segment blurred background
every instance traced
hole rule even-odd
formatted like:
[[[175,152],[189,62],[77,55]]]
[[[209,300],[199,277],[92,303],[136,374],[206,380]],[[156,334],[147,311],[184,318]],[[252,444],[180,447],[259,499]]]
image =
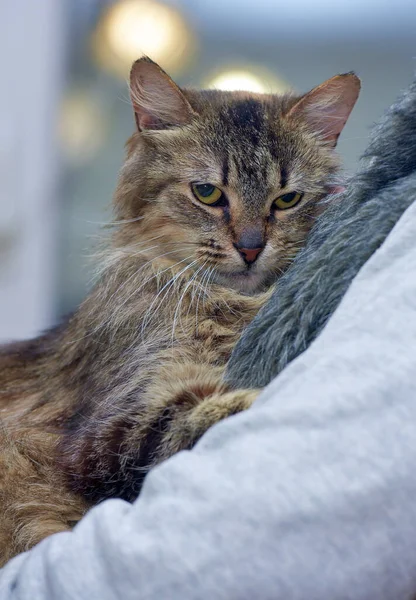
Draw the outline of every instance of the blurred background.
[[[135,127],[128,100],[127,79],[131,62],[144,52],[162,65],[181,85],[278,92],[291,88],[303,93],[336,73],[355,70],[364,83],[361,96],[338,145],[348,173],[353,173],[359,156],[366,145],[369,128],[412,78],[416,63],[416,2],[410,0],[206,0],[0,0],[0,56],[3,93],[0,97],[0,342],[35,335],[75,308],[87,291],[93,269],[90,258],[105,222],[111,219],[111,199],[124,152],[124,143]]]

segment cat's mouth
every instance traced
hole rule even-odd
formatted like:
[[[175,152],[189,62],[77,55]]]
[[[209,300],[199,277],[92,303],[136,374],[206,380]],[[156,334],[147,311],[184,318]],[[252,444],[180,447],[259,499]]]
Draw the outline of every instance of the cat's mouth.
[[[262,290],[265,279],[265,274],[257,271],[256,272],[251,270],[246,269],[232,272],[217,272],[216,279],[219,284],[250,295]]]

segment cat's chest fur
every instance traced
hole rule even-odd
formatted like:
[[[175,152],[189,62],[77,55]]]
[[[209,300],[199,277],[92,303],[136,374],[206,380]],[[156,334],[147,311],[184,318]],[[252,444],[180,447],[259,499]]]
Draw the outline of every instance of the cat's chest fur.
[[[179,357],[183,359],[185,355],[197,362],[219,366],[225,366],[235,345],[243,330],[252,320],[271,295],[271,289],[264,293],[253,296],[248,296],[218,285],[212,285],[201,295],[198,284],[192,285],[185,281],[182,286],[177,290],[172,291],[165,305],[161,304],[160,310],[154,315],[157,320],[159,333],[165,356]],[[149,324],[148,317],[145,313],[141,321],[141,327],[145,334],[146,338],[154,338],[156,333]],[[162,330],[159,329],[162,321]],[[146,330],[150,326],[150,331]]]
[[[70,346],[73,340],[81,339],[81,343],[74,343],[74,357],[78,349],[84,354],[93,354],[111,366],[118,362],[123,370],[127,369],[137,377],[139,370],[142,377],[148,369],[153,370],[161,358],[172,360],[187,357],[199,362],[225,366],[233,348],[243,330],[252,320],[271,295],[272,286],[265,292],[250,296],[219,285],[203,286],[191,276],[175,279],[175,272],[167,271],[156,279],[151,268],[145,273],[135,266],[136,277],[129,271],[123,274],[110,285],[105,284],[92,295],[90,304],[83,307],[67,337]],[[94,318],[90,321],[88,315],[92,313]],[[93,368],[90,362],[88,368]]]
[[[182,333],[186,338],[192,348],[201,353],[202,360],[212,364],[225,365],[228,360],[233,349],[244,328],[249,324],[270,295],[264,294],[251,297],[226,291],[222,294],[219,287],[207,301],[204,312],[199,315],[197,310],[191,310],[185,317],[186,328]]]

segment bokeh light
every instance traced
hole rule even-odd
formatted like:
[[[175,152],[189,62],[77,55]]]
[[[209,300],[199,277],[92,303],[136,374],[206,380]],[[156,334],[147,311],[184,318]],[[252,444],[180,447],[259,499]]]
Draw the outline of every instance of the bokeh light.
[[[289,86],[282,80],[278,78],[271,72],[263,68],[254,66],[250,68],[225,68],[212,74],[207,80],[207,87],[220,90],[233,91],[246,91],[258,93],[280,93],[288,90]]]
[[[75,167],[80,166],[93,159],[103,144],[107,128],[103,112],[97,98],[87,90],[79,89],[74,89],[63,100],[61,108],[59,126],[59,135],[61,148],[65,158],[70,165]]]
[[[93,40],[93,47],[94,53],[102,68],[122,77],[127,77],[130,67],[134,60],[145,54],[170,72],[177,73],[186,67],[189,59],[194,53],[195,43],[190,26],[179,11],[172,7],[154,0],[119,0],[105,11],[99,21]]]

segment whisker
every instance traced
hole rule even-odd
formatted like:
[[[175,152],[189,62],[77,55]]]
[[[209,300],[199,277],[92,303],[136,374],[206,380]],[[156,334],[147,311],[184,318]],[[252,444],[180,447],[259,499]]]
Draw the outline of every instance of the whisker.
[[[197,263],[199,259],[196,259],[189,264],[183,269],[179,273],[175,274],[166,284],[165,283],[154,299],[147,310],[145,314],[142,322],[141,333],[142,337],[144,337],[144,333],[147,326],[150,320],[153,307],[164,290],[169,287],[173,286],[179,277],[195,264]],[[163,303],[163,297],[162,300]]]
[[[158,236],[156,236],[152,238],[143,240],[143,241],[132,244],[129,245],[124,248],[119,248],[118,250],[122,251],[127,252],[132,248],[139,246],[152,241],[156,239],[159,239],[165,235],[166,234],[161,234]],[[199,245],[195,242],[183,241],[164,241],[163,244],[164,246],[171,245],[176,245],[197,246]]]
[[[117,311],[120,311],[123,306],[134,296],[136,295],[151,281],[162,273],[192,257],[192,255],[160,271],[155,274],[146,280],[130,294],[125,299],[117,308]],[[174,251],[164,253],[148,261],[139,269],[133,273],[115,293],[113,296],[119,292],[129,281],[147,266],[155,260],[163,257],[169,255],[173,254],[177,252],[177,250],[172,250]]]
[[[155,260],[169,254],[175,253],[177,250],[163,254],[149,260],[138,269],[134,271],[112,295],[107,299],[107,307],[111,302],[120,292],[130,280]],[[129,298],[139,292],[148,282],[159,274],[164,272],[177,265],[182,263],[192,257],[192,254],[186,258],[164,269],[147,280],[140,286],[134,290],[134,291],[117,309],[118,312],[124,304],[129,300]],[[81,337],[67,342],[68,345],[81,341],[94,334],[109,324],[109,321],[105,322],[100,322],[92,331]],[[111,280],[107,283],[106,290],[111,283]],[[117,278],[117,272],[116,274],[114,278]],[[114,317],[113,313],[110,317]],[[103,295],[106,295],[105,290]]]
[[[205,303],[205,298],[208,287],[208,284],[209,278],[213,270],[213,267],[210,267],[204,271],[204,274],[201,280],[201,285],[197,301],[195,319],[196,317],[196,328],[198,328],[198,318],[199,304],[201,299],[201,295],[203,295],[204,301]],[[205,282],[206,280],[206,284],[205,286]]]
[[[110,222],[112,221],[106,221],[102,222],[96,221],[91,221],[86,219],[82,219],[75,217],[74,216],[74,220],[77,220],[86,223],[95,225],[106,226],[112,226],[130,223],[136,222],[144,219],[145,217],[144,216],[140,216],[135,218],[123,220],[116,221]]]
[[[203,307],[205,311],[206,309],[206,300],[208,296],[207,292],[208,290],[208,288],[212,283],[213,276],[215,275],[215,269],[214,267],[210,267],[210,271],[206,282],[204,295],[203,298]]]
[[[181,325],[183,330],[183,324],[180,315],[180,311],[181,305],[188,289],[193,283],[198,274],[204,266],[205,263],[197,269],[185,286],[175,311],[173,320],[172,329],[171,340],[173,345],[174,339],[174,335],[176,327],[176,323],[178,319]],[[190,300],[190,307],[192,303],[192,299]],[[188,311],[189,313],[189,308]]]

